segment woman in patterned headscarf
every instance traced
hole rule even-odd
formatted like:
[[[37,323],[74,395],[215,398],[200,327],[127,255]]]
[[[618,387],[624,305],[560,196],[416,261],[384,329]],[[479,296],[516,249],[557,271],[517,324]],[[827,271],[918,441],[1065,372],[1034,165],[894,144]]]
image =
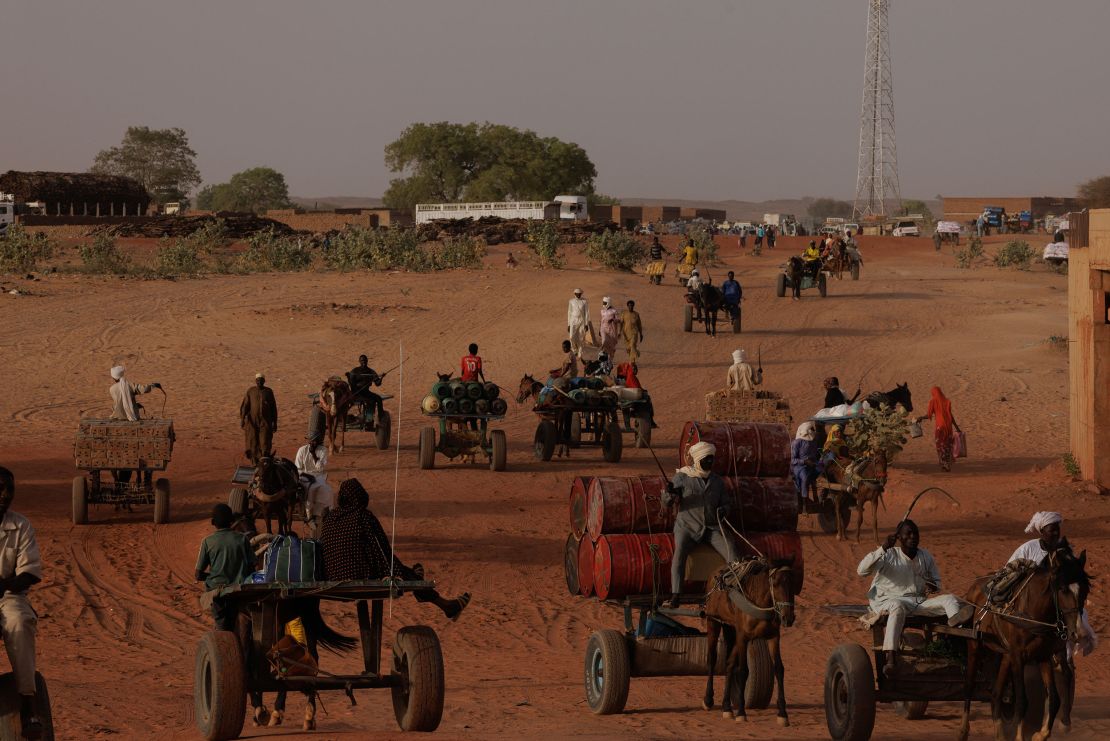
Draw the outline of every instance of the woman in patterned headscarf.
[[[406,566],[395,557],[383,528],[376,516],[368,510],[369,494],[356,478],[342,481],[336,501],[336,507],[326,512],[322,522],[320,540],[327,580],[333,581],[348,580],[376,580],[391,577],[404,581],[423,581],[424,571],[421,565]],[[417,601],[431,602],[441,609],[448,618],[455,620],[470,601],[469,592],[450,600],[442,597],[433,589],[413,591]]]

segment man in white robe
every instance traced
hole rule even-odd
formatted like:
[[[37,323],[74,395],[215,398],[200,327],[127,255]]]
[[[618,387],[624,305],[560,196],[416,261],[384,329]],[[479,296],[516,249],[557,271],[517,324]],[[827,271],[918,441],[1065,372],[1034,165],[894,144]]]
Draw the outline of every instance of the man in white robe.
[[[756,385],[762,384],[762,371],[756,372],[747,361],[746,352],[742,349],[737,349],[732,354],[733,364],[729,369],[727,374],[728,388],[733,391],[754,391]]]
[[[154,388],[162,389],[160,383],[142,384],[133,384],[128,382],[124,376],[126,369],[122,366],[114,366],[110,372],[114,382],[109,391],[113,404],[111,419],[118,420],[138,421],[141,405],[137,404],[134,397],[139,394],[149,393]]]
[[[307,486],[306,499],[306,508],[309,518],[319,523],[325,511],[333,507],[335,500],[334,491],[327,482],[326,468],[328,461],[327,448],[322,445],[322,437],[318,435],[313,438],[308,438],[308,442],[297,451],[294,462],[300,476],[311,481]]]
[[[583,296],[582,288],[575,288],[573,297],[568,301],[567,324],[568,338],[571,344],[571,351],[581,359],[581,353],[589,327],[589,309],[587,300]]]

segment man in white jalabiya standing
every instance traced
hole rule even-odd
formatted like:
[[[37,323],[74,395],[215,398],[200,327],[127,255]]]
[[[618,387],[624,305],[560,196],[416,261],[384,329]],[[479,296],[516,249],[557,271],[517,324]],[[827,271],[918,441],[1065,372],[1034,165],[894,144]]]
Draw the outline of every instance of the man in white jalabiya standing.
[[[582,288],[576,288],[573,292],[575,296],[568,301],[567,324],[568,338],[571,344],[571,351],[581,360],[581,353],[589,326],[589,309],[587,300],[583,296]]]

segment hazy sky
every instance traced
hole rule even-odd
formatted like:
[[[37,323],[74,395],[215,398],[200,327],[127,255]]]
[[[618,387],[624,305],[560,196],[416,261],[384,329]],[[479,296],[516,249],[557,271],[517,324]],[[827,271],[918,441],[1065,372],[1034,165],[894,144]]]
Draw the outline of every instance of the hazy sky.
[[[265,164],[284,172],[295,196],[379,195],[389,181],[381,151],[409,122],[490,120],[577,142],[599,167],[598,189],[619,196],[757,200],[807,195],[852,198],[855,184],[867,0],[465,0],[373,2],[293,1],[3,1],[0,17],[0,169],[85,170],[99,149],[118,143],[127,125],[182,126],[190,137],[205,182],[218,182],[247,167]],[[891,31],[898,151],[903,196],[930,197],[935,194],[1070,195],[1079,181],[1109,173],[1110,0],[892,0]]]

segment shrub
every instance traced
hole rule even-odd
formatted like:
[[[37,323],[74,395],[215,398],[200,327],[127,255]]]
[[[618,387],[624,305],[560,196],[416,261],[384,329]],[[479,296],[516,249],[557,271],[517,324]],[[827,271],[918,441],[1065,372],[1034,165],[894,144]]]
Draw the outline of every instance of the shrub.
[[[438,244],[428,243],[422,244],[416,229],[370,229],[359,227],[351,227],[336,235],[326,256],[327,265],[343,271],[356,269],[379,270],[399,269],[421,272],[460,267],[467,268],[479,267],[486,250],[483,241],[467,237],[450,238]]]
[[[302,271],[310,268],[315,258],[313,250],[304,245],[301,238],[281,235],[277,234],[271,226],[269,230],[257,233],[248,239],[248,250],[240,258],[240,265],[246,270],[290,272],[295,271]]]
[[[686,234],[693,242],[698,251],[700,262],[708,264],[716,264],[717,260],[717,245],[710,230],[706,225],[698,223],[692,225],[687,229]]]
[[[40,262],[50,259],[55,252],[56,243],[42,232],[31,234],[20,224],[10,224],[0,240],[0,272],[27,272],[36,270]]]
[[[1082,473],[1081,468],[1078,462],[1070,452],[1067,452],[1062,455],[1062,462],[1066,473],[1074,479],[1080,478]]]
[[[229,235],[225,220],[221,218],[216,218],[207,222],[201,227],[188,236],[185,241],[199,252],[210,254],[216,250],[228,246],[233,241]]]
[[[958,268],[968,269],[974,267],[974,263],[983,255],[983,249],[982,240],[978,237],[972,237],[965,249],[957,249],[954,253]]]
[[[428,257],[433,265],[431,269],[436,270],[454,268],[482,268],[482,259],[487,253],[485,241],[476,238],[465,236],[447,238],[437,246],[428,247]]]
[[[189,240],[171,240],[163,237],[156,255],[155,272],[159,275],[165,277],[173,277],[182,275],[189,276],[196,276],[202,271],[203,265],[198,253],[197,247]]]
[[[1001,247],[994,257],[994,263],[998,268],[1012,267],[1022,270],[1029,270],[1034,256],[1034,249],[1025,241],[1014,240]]]
[[[541,220],[531,220],[528,225],[526,233],[526,241],[537,256],[540,267],[559,269],[566,265],[559,248],[561,240],[557,224],[553,221]]]
[[[604,231],[588,238],[584,252],[589,259],[600,263],[612,269],[628,271],[647,257],[647,249],[642,242],[626,232],[620,231]]]
[[[119,248],[114,237],[104,233],[95,235],[93,243],[81,245],[79,252],[84,272],[96,274],[118,274],[127,273],[131,267],[131,261]]]

